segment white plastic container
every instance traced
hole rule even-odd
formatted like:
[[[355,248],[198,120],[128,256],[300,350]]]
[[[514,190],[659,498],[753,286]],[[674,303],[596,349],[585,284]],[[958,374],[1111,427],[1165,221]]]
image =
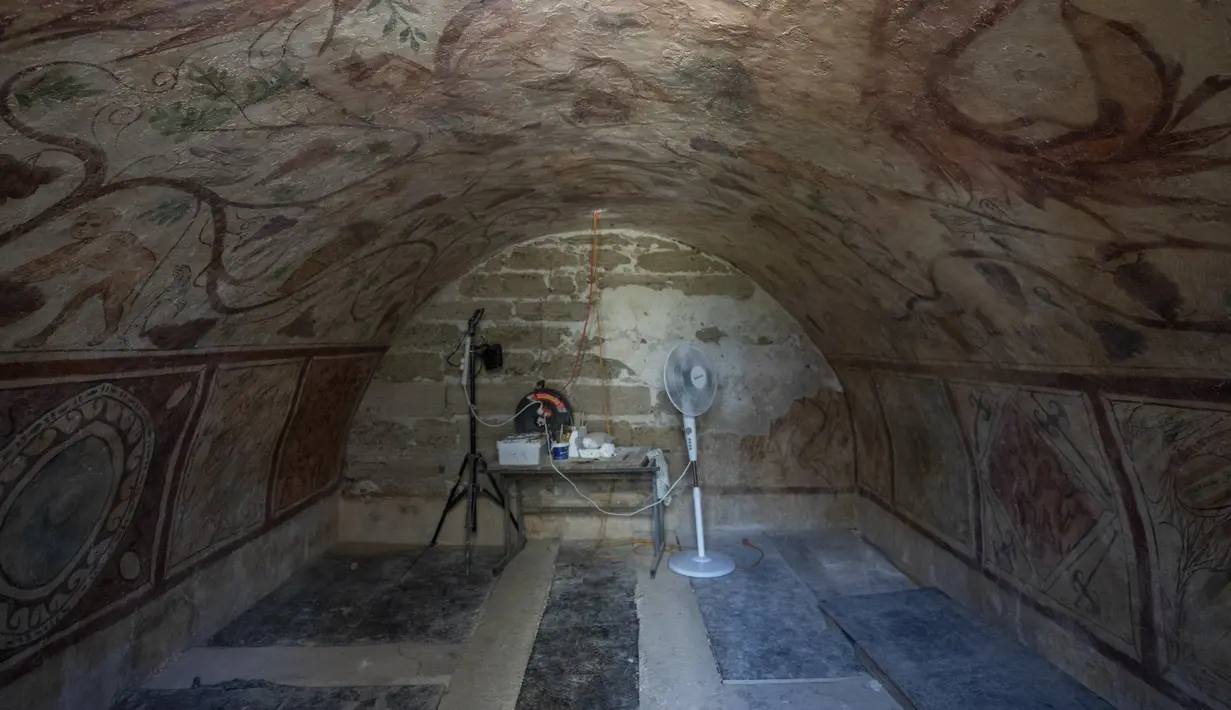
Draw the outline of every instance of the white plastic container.
[[[544,439],[542,435],[536,434],[525,434],[507,437],[497,441],[498,464],[502,466],[536,466],[541,464],[541,457],[544,446]]]

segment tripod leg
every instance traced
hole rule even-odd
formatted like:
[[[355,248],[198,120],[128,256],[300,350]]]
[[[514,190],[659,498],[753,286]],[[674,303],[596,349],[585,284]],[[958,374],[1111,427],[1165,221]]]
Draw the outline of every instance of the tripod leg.
[[[469,482],[467,494],[467,505],[465,550],[464,552],[466,573],[468,576],[471,570],[472,554],[472,549],[477,533],[477,507],[480,490],[478,472],[479,466],[482,459],[478,454],[472,454],[470,458]]]
[[[429,548],[436,545],[444,523],[449,513],[457,504],[460,499],[458,496],[458,490],[463,484],[463,476],[466,472],[466,467],[469,462],[469,456],[467,456],[459,469],[457,480],[451,489],[445,506],[441,514],[433,535],[429,543]]]

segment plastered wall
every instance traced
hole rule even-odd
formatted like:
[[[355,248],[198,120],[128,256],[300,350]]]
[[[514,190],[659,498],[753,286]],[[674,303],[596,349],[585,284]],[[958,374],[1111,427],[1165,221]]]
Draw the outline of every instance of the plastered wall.
[[[336,503],[329,499],[314,503],[297,516],[273,527],[263,534],[246,541],[151,593],[111,608],[110,613],[95,620],[101,623],[69,625],[68,644],[45,643],[20,675],[0,684],[0,707],[36,710],[101,710],[109,707],[112,700],[141,682],[181,650],[203,642],[337,541]]]
[[[686,462],[680,416],[662,391],[662,369],[668,350],[683,339],[701,341],[712,358],[720,381],[717,404],[700,419],[702,470],[709,522],[715,526],[809,528],[852,520],[853,451],[846,406],[831,368],[793,320],[747,277],[724,262],[669,240],[606,230],[597,237],[594,306],[575,381],[566,393],[594,430],[610,430],[620,444],[662,447],[676,476]],[[539,378],[560,389],[572,375],[588,303],[592,235],[545,238],[500,252],[443,289],[398,332],[363,401],[349,440],[342,506],[342,535],[362,540],[421,541],[429,537],[467,443],[467,419],[458,371],[445,363],[474,308],[486,309],[480,335],[504,347],[505,369],[479,375],[479,411],[491,422],[506,419]],[[626,538],[648,532],[648,518],[619,519],[590,514],[533,515],[527,524],[531,535]],[[561,478],[525,491],[532,504],[584,505]],[[583,484],[583,492],[601,502],[644,502],[646,489],[610,488]],[[511,424],[498,428],[480,427],[481,451],[494,463],[496,439],[514,430]],[[686,540],[691,534],[690,506],[678,502],[670,508],[673,526]],[[500,526],[487,505],[483,540],[499,540]],[[445,532],[454,540],[464,512],[459,507]]]
[[[1226,707],[1231,694],[1231,591],[1226,570],[1231,563],[1231,513],[1226,506],[1228,453],[1231,449],[1231,404],[1222,379],[1099,376],[1060,372],[919,366],[864,361],[837,364],[854,416],[859,462],[859,525],[864,534],[922,582],[940,587],[1035,648],[1121,708]]]
[[[83,360],[45,358],[0,364],[0,687],[0,706],[69,709],[106,707],[112,694],[137,681],[185,644],[212,633],[336,539],[335,510],[327,498],[336,488],[348,421],[380,355],[370,349],[254,350],[244,352]]]

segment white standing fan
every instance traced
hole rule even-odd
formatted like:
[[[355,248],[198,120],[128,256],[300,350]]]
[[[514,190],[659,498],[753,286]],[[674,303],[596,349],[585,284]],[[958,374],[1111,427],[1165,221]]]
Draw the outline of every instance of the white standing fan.
[[[672,555],[668,562],[670,569],[683,576],[702,578],[722,577],[731,573],[737,568],[734,559],[728,555],[707,551],[705,544],[697,458],[698,449],[696,419],[713,405],[717,387],[717,378],[702,348],[695,342],[685,341],[674,347],[667,356],[664,374],[665,389],[671,402],[684,416],[684,431],[690,464],[693,471],[693,495],[697,548],[678,552]]]

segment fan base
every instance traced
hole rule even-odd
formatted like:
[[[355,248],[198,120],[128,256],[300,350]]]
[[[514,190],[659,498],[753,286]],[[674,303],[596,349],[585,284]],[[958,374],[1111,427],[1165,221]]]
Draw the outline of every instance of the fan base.
[[[707,551],[707,556],[703,558],[693,549],[674,553],[668,560],[668,565],[671,570],[683,576],[698,578],[714,578],[728,575],[735,571],[736,564],[732,556]]]

